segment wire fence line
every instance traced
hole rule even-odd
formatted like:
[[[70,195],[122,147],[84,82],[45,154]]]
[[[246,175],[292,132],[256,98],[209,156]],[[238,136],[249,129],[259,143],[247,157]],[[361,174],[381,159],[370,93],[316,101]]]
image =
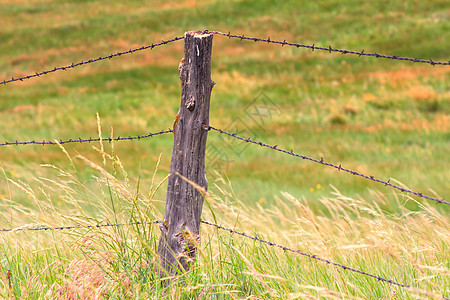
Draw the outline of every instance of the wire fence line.
[[[322,262],[342,268],[345,270],[356,272],[360,274],[374,278],[380,281],[383,281],[397,286],[410,288],[410,285],[400,283],[375,275],[346,266],[320,257],[297,250],[275,243],[259,238],[257,235],[253,236],[249,235],[244,232],[240,232],[233,229],[230,229],[217,224],[212,223],[202,220],[201,222],[210,226],[216,227],[216,228],[227,231],[232,234],[236,234],[268,245],[272,247],[277,247],[283,249],[284,251],[288,251],[302,255]]]
[[[234,133],[232,133],[210,126],[203,125],[205,130],[214,130],[218,132],[246,142],[255,144],[290,155],[325,165],[334,167],[341,170],[378,182],[380,182],[405,192],[411,193],[421,197],[430,199],[439,203],[450,204],[443,200],[435,198],[400,187],[390,183],[390,182],[377,179],[372,176],[368,176],[355,171],[344,168],[340,165],[339,166],[323,161],[323,157],[319,160],[302,155],[293,152],[278,148],[277,145],[273,146],[246,138],[241,137]],[[376,275],[367,272],[352,268],[342,264],[325,259],[313,254],[310,254],[262,239],[257,236],[251,236],[243,232],[241,232],[202,220],[201,223],[235,234],[275,247],[311,258],[340,268],[374,278],[381,281],[394,285],[415,290],[411,285],[404,284]],[[56,227],[48,227],[44,226],[36,227],[26,227],[8,228],[0,229],[0,232],[35,231],[62,230],[99,228],[108,227],[114,227],[130,225],[136,225],[153,224],[163,223],[160,221],[142,222],[138,222],[88,225],[60,226]],[[52,145],[76,142],[85,142],[100,141],[100,138],[92,139],[83,139],[79,138],[56,142],[47,141],[39,142],[35,141],[15,142],[11,143],[7,142],[0,145],[22,145],[31,144]],[[111,138],[102,138],[102,140],[110,142],[113,141],[141,139],[173,132],[172,128],[145,135]],[[443,295],[443,299],[447,299]]]
[[[231,38],[236,38],[242,40],[250,40],[256,42],[263,42],[283,45],[293,46],[299,48],[308,48],[312,50],[321,50],[329,52],[336,52],[344,54],[351,54],[360,56],[368,56],[380,58],[416,62],[421,63],[425,63],[433,65],[450,65],[450,61],[445,62],[441,61],[435,61],[431,59],[421,59],[415,58],[405,57],[394,55],[385,55],[377,53],[373,53],[365,52],[364,50],[360,51],[347,50],[332,48],[331,46],[325,47],[315,46],[315,44],[310,45],[288,42],[285,40],[281,41],[275,40],[271,40],[269,36],[267,39],[254,37],[247,37],[243,35],[237,35],[229,33],[225,33],[218,31],[211,31],[205,30],[205,33],[211,33],[224,36]]]
[[[235,133],[231,133],[221,129],[208,125],[209,126],[203,125],[204,130],[213,130],[218,132],[245,142],[254,144],[284,153],[289,155],[318,163],[323,165],[332,167],[345,172],[362,177],[369,180],[383,184],[404,192],[413,194],[419,197],[428,199],[436,202],[442,204],[450,205],[450,202],[418,192],[399,186],[390,182],[390,179],[386,181],[349,169],[345,168],[340,164],[338,165],[324,161],[322,157],[320,160],[296,153],[293,150],[289,151],[284,149],[278,148],[278,144],[273,146],[247,138],[239,136]],[[0,143],[0,146],[28,145],[32,144],[37,145],[54,145],[70,143],[75,143],[94,142],[102,140],[107,142],[127,140],[139,140],[151,137],[174,132],[173,128],[152,133],[145,135],[129,136],[125,137],[109,138],[98,138],[80,139],[82,138],[56,141],[23,141],[7,142]]]
[[[221,230],[228,231],[229,233],[238,235],[267,245],[274,248],[279,248],[283,250],[298,254],[327,264],[341,268],[348,271],[355,272],[362,275],[367,276],[386,283],[419,292],[426,293],[426,291],[422,291],[414,288],[410,285],[397,282],[378,275],[371,274],[371,273],[356,269],[350,267],[324,258],[295,249],[290,248],[264,239],[259,238],[257,235],[253,236],[249,235],[244,232],[237,231],[220,225],[203,220],[201,220],[201,223]],[[136,225],[157,224],[162,224],[162,221],[150,221],[146,222],[138,221],[125,223],[112,223],[89,225],[60,226],[56,227],[48,227],[44,226],[34,227],[20,227],[8,229],[0,229],[0,232],[38,231],[47,231],[54,230],[61,231],[65,230],[82,229],[128,226]],[[444,296],[442,296],[443,299],[450,300]]]
[[[158,223],[160,221],[152,222],[142,222],[136,221],[138,222],[122,223],[111,223],[91,225],[80,225],[68,226],[46,227],[47,226],[29,227],[25,226],[14,228],[8,228],[0,229],[0,232],[8,232],[29,231],[41,231],[58,230],[85,229],[97,228],[110,227],[115,227],[131,225],[141,225],[154,223]]]
[[[66,71],[68,69],[74,68],[79,66],[96,62],[127,54],[129,54],[148,49],[152,50],[154,48],[158,46],[165,45],[178,40],[184,39],[184,37],[175,37],[171,39],[157,43],[153,43],[150,45],[143,46],[138,48],[131,49],[126,51],[118,52],[108,55],[84,61],[83,60],[79,62],[64,66],[58,67],[33,74],[15,78],[13,76],[11,79],[0,82],[0,85],[4,85],[13,82],[17,81],[21,81],[32,78],[62,70]]]
[[[283,149],[278,148],[278,144],[273,146],[247,138],[241,137],[234,133],[231,133],[221,129],[216,128],[212,126],[208,126],[204,125],[205,130],[214,130],[218,132],[243,141],[248,143],[252,143],[264,147],[287,154],[292,156],[297,157],[315,162],[324,165],[336,168],[340,171],[348,172],[348,173],[362,177],[373,181],[378,182],[404,192],[410,193],[420,197],[435,201],[435,202],[443,204],[450,205],[450,202],[445,201],[441,199],[429,196],[422,193],[413,191],[409,189],[401,187],[390,182],[390,179],[387,181],[375,178],[374,176],[369,176],[356,171],[345,168],[340,165],[342,164],[337,165],[332,163],[326,162],[321,158],[320,160],[296,153],[292,150],[290,151]]]
[[[371,277],[380,281],[384,282],[404,288],[406,288],[419,293],[426,294],[430,294],[426,291],[424,291],[414,288],[408,284],[403,284],[386,278],[363,271],[349,267],[345,265],[311,254],[303,252],[299,250],[290,248],[270,241],[259,238],[256,234],[253,236],[249,235],[244,232],[240,232],[233,229],[227,228],[220,225],[201,220],[202,223],[211,226],[215,227],[222,230],[227,231],[232,234],[236,234],[252,240],[260,242],[275,248],[276,247],[281,249],[287,251],[311,258],[321,262],[341,268],[345,270],[355,272],[365,276]],[[443,295],[441,299],[450,300]]]
[[[450,202],[407,189],[397,185],[390,183],[390,180],[385,181],[343,167],[324,161],[323,158],[319,160],[290,151],[278,148],[278,145],[273,146],[246,138],[237,135],[211,126],[205,126],[206,130],[213,130],[248,143],[252,143],[296,157],[308,160],[356,175],[391,187],[401,191],[405,192],[443,204],[449,205]],[[271,40],[270,37],[266,39],[226,33],[205,30],[204,33],[210,33],[243,40],[250,40],[256,42],[263,42],[291,46],[299,48],[308,48],[312,50],[321,50],[329,52],[336,52],[344,54],[351,54],[360,56],[369,56],[379,58],[425,63],[433,65],[450,65],[450,61],[446,62],[397,56],[398,55],[386,55],[375,53],[367,53],[362,50],[361,52],[349,50],[336,49],[331,47],[319,47],[314,45],[308,45],[282,41]],[[263,243],[267,245],[302,255],[343,269],[361,274],[387,283],[405,288],[413,289],[410,285],[404,284],[376,275],[349,267],[339,263],[281,245],[241,232],[202,220],[201,223],[235,234]],[[12,82],[21,81],[62,70],[65,70],[127,54],[168,44],[185,38],[183,37],[175,37],[169,40],[113,54],[83,61],[69,65],[55,68],[26,76],[14,78],[0,82],[0,85],[5,85]],[[174,132],[173,129],[169,129],[143,135],[112,138],[101,138],[75,139],[48,141],[20,141],[0,143],[0,146],[25,145],[33,144],[38,145],[54,145],[70,143],[79,143],[104,141],[109,142],[127,140],[139,140],[155,136]],[[22,227],[7,229],[0,229],[0,232],[55,230],[62,230],[100,228],[118,226],[151,224],[152,223],[162,223],[159,221],[152,221],[150,222],[140,222],[88,225],[63,226],[55,227]]]
[[[396,56],[392,56],[375,53],[369,53],[347,50],[335,49],[330,46],[328,48],[295,43],[283,41],[271,40],[269,36],[267,39],[252,37],[246,37],[243,35],[237,35],[215,31],[204,30],[203,33],[210,33],[225,36],[231,38],[237,38],[241,40],[249,40],[257,42],[264,42],[298,47],[309,48],[313,50],[324,50],[330,52],[339,52],[345,54],[355,54],[359,56],[373,56],[379,58],[385,58],[399,60],[403,60],[415,62],[428,63],[432,65],[450,65],[450,61],[444,62]],[[370,180],[384,184],[386,186],[390,186],[403,192],[407,192],[417,196],[445,204],[450,205],[450,203],[441,199],[410,190],[391,183],[390,180],[386,181],[375,178],[337,165],[323,161],[323,157],[319,160],[295,153],[291,150],[290,152],[286,150],[277,148],[277,145],[273,146],[238,136],[220,129],[209,126],[208,130],[213,129],[220,132],[241,140],[270,148],[281,152],[329,166]],[[65,70],[86,64],[108,59],[118,56],[129,54],[167,44],[185,38],[180,36],[158,43],[153,43],[149,45],[113,54],[75,63],[34,74],[2,81],[0,84],[4,85],[16,81],[21,81],[35,77],[37,77],[61,70]],[[45,145],[49,144],[53,145],[78,142],[80,143],[104,140],[109,142],[114,141],[141,139],[174,131],[170,129],[142,136],[134,136],[102,139],[98,138],[61,140],[57,142],[55,141],[24,141],[6,142],[0,143],[0,146],[36,144],[34,145]]]
[[[316,255],[309,254],[296,250],[271,242],[261,239],[256,236],[251,236],[242,232],[236,231],[207,221],[201,220],[201,223],[218,228],[219,229],[227,231],[233,234],[236,234],[247,238],[264,243],[272,247],[277,247],[287,251],[300,254],[308,257],[314,259],[324,262],[328,264],[340,267],[346,270],[352,271],[364,275],[369,276],[378,280],[403,287],[411,287],[410,285],[402,284],[385,278],[362,271],[351,268],[350,267],[321,258]],[[122,223],[111,223],[91,225],[60,226],[56,227],[47,227],[43,226],[37,227],[20,227],[9,229],[0,229],[1,232],[33,231],[65,230],[80,229],[85,229],[109,227],[116,227],[129,225],[133,225],[156,224],[162,223],[162,221],[156,221],[144,222],[136,221],[138,222]]]
[[[237,35],[229,33],[225,33],[218,31],[214,31],[204,30],[203,33],[211,33],[217,35],[225,36],[229,38],[234,38],[242,40],[248,40],[256,42],[263,42],[277,44],[284,46],[291,46],[299,48],[307,48],[313,50],[320,50],[330,52],[336,52],[344,54],[349,54],[361,56],[366,56],[396,60],[409,61],[417,63],[425,63],[433,65],[450,65],[450,61],[445,62],[443,61],[437,61],[430,59],[422,59],[398,56],[396,55],[387,55],[362,51],[347,50],[334,48],[330,46],[327,47],[315,46],[315,44],[309,45],[297,43],[289,42],[285,40],[281,41],[277,40],[271,40],[269,36],[267,39],[254,37],[247,37],[243,35]],[[168,40],[159,42],[125,51],[117,52],[113,54],[102,56],[84,61],[83,60],[79,62],[64,66],[58,67],[28,75],[9,79],[1,81],[0,85],[5,85],[12,82],[21,81],[62,70],[66,71],[68,69],[74,68],[79,66],[96,62],[127,54],[129,54],[148,49],[152,50],[153,48],[183,39],[184,39],[184,36],[179,36]]]
[[[96,138],[80,139],[82,138],[54,141],[47,141],[49,140],[38,141],[34,140],[30,141],[20,141],[10,142],[6,141],[0,144],[0,146],[27,145],[33,144],[36,145],[55,145],[71,143],[78,143],[102,141],[109,142],[115,141],[132,140],[139,140],[155,136],[173,132],[173,129],[167,129],[169,130],[164,130],[157,132],[150,133],[145,135],[141,135],[131,136],[112,138]]]
[[[342,264],[320,257],[316,255],[303,252],[299,250],[290,248],[270,241],[259,238],[256,234],[253,236],[249,235],[244,232],[237,231],[233,229],[227,228],[223,226],[206,221],[202,220],[201,219],[201,223],[226,231],[232,234],[236,234],[249,239],[268,245],[273,248],[277,247],[283,250],[302,255],[315,260],[344,269],[345,270],[355,272],[365,276],[371,277],[380,281],[384,282],[404,288],[406,288],[416,292],[428,294],[428,291],[422,291],[412,287],[411,285],[407,284],[400,283],[393,280],[389,279],[360,270],[352,268]],[[442,298],[446,300],[450,300],[450,299],[442,295]]]

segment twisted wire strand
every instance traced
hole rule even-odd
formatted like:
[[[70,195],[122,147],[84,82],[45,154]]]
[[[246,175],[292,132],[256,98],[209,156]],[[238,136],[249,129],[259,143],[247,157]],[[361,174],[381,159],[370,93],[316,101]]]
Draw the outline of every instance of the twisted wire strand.
[[[232,234],[236,234],[268,245],[272,247],[276,247],[289,252],[295,253],[326,263],[326,264],[336,266],[346,270],[358,273],[365,276],[371,277],[380,281],[395,285],[415,291],[423,293],[423,291],[414,288],[409,285],[400,283],[386,278],[363,271],[349,267],[345,265],[320,257],[316,255],[310,254],[275,243],[262,239],[256,236],[251,236],[243,232],[241,232],[218,225],[207,221],[201,220],[201,223],[227,231]],[[162,221],[150,221],[146,222],[136,221],[137,222],[123,223],[112,223],[89,225],[60,226],[56,227],[47,227],[43,226],[39,227],[20,227],[8,229],[0,229],[0,232],[36,231],[62,230],[83,229],[100,228],[111,227],[126,226],[152,224],[162,224]],[[442,296],[443,299],[450,300],[444,296]]]
[[[80,138],[76,139],[72,139],[56,141],[35,141],[37,140],[29,141],[24,141],[6,142],[0,143],[0,146],[21,145],[27,145],[31,144],[38,145],[54,145],[70,143],[76,143],[93,142],[100,141],[100,138],[93,138],[83,139]],[[101,138],[102,141],[109,142],[115,141],[132,140],[138,140],[164,134],[173,132],[173,129],[169,129],[167,130],[163,130],[158,132],[150,133],[146,135],[129,136],[125,137],[109,138]]]
[[[435,61],[431,59],[421,59],[415,58],[405,57],[394,55],[385,55],[377,53],[373,53],[365,52],[364,50],[360,51],[347,50],[332,48],[331,46],[327,47],[323,47],[315,46],[315,44],[310,45],[288,42],[285,40],[281,41],[275,40],[271,40],[269,36],[267,39],[254,37],[247,37],[243,35],[237,35],[229,33],[225,33],[218,31],[211,31],[205,30],[205,33],[211,33],[224,36],[231,38],[236,38],[242,40],[250,40],[256,42],[263,42],[283,45],[293,46],[299,48],[299,47],[312,49],[312,51],[317,50],[321,50],[329,52],[336,52],[344,54],[351,54],[360,56],[369,56],[379,58],[391,59],[396,60],[409,61],[417,63],[425,63],[433,65],[450,65],[450,61],[445,62],[439,61]]]
[[[410,285],[403,284],[395,282],[391,280],[383,278],[379,276],[375,275],[348,267],[344,265],[337,263],[318,257],[318,256],[305,253],[271,242],[261,239],[256,236],[251,236],[242,232],[237,231],[215,224],[211,223],[207,221],[201,220],[201,223],[218,228],[219,229],[227,231],[231,233],[237,234],[250,239],[264,243],[272,247],[277,247],[283,249],[284,251],[288,251],[301,254],[310,258],[318,260],[333,265],[338,266],[346,270],[352,271],[368,276],[372,277],[378,280],[383,281],[403,287],[410,287]],[[142,222],[136,221],[138,222],[124,223],[111,223],[91,225],[60,226],[56,227],[48,227],[44,226],[36,227],[20,227],[8,229],[0,229],[0,232],[34,231],[62,230],[81,229],[99,228],[106,227],[114,227],[130,225],[139,225],[155,223],[163,223],[160,221]]]
[[[236,234],[268,245],[272,247],[276,247],[289,252],[295,253],[326,263],[326,264],[336,266],[346,270],[358,273],[366,276],[371,277],[380,281],[412,290],[421,293],[429,293],[424,291],[414,288],[410,285],[397,282],[386,278],[363,271],[349,267],[345,265],[320,257],[316,255],[306,253],[299,250],[290,248],[279,244],[262,239],[257,236],[253,236],[249,235],[244,232],[241,232],[212,223],[202,220],[201,223],[226,231],[232,234]],[[450,300],[444,296],[442,296],[443,299]]]
[[[215,227],[219,229],[227,231],[233,234],[236,234],[268,245],[272,247],[277,247],[283,249],[284,251],[288,251],[302,255],[320,261],[324,262],[331,265],[337,266],[346,270],[352,271],[364,275],[369,276],[378,280],[403,287],[412,287],[409,285],[403,284],[375,275],[362,271],[355,269],[349,267],[314,255],[302,252],[299,250],[292,249],[260,238],[256,236],[251,236],[243,232],[241,232],[231,229],[206,221],[200,221],[207,225]]]
[[[225,36],[231,38],[236,38],[242,40],[250,40],[256,42],[263,42],[297,47],[308,48],[312,50],[319,50],[331,52],[336,52],[344,54],[351,54],[360,56],[372,56],[372,57],[389,59],[425,63],[433,65],[450,65],[450,61],[445,62],[441,61],[435,61],[431,59],[422,59],[398,56],[396,55],[382,55],[384,54],[365,52],[364,50],[360,51],[347,50],[334,48],[330,46],[326,47],[315,46],[315,44],[309,45],[297,43],[289,42],[285,40],[281,41],[275,40],[271,40],[269,36],[267,39],[254,37],[247,37],[243,35],[237,35],[229,33],[225,33],[218,31],[213,31],[205,30],[204,33],[210,33]],[[150,49],[173,42],[184,39],[184,36],[180,36],[164,41],[164,40],[158,43],[153,43],[150,45],[119,52],[89,60],[76,63],[51,69],[20,77],[4,80],[0,82],[0,85],[5,85],[12,82],[21,81],[62,70],[65,70],[77,67],[82,65],[113,58],[114,57],[134,53],[141,50]]]
[[[318,256],[305,253],[274,243],[261,239],[256,236],[255,237],[248,235],[243,232],[239,232],[216,224],[211,223],[207,221],[201,220],[201,223],[218,228],[219,229],[227,231],[231,233],[237,234],[247,238],[261,242],[273,247],[277,247],[290,252],[298,253],[305,256],[321,261],[325,262],[332,265],[338,266],[344,269],[356,272],[383,281],[400,286],[405,287],[409,287],[411,286],[395,282],[391,280],[387,279],[348,267],[344,265],[337,263],[318,257]],[[91,225],[60,226],[56,227],[47,227],[43,226],[37,227],[21,227],[9,229],[0,229],[0,232],[34,231],[62,230],[81,229],[99,228],[106,227],[114,227],[130,225],[140,225],[154,223],[162,223],[161,221],[143,222],[139,222],[123,223],[111,223]]]
[[[424,198],[443,204],[450,205],[450,202],[437,198],[426,195],[422,193],[413,191],[391,183],[390,179],[387,181],[375,178],[374,176],[369,176],[356,171],[345,168],[340,165],[342,164],[336,165],[332,163],[326,162],[321,158],[320,160],[316,159],[303,155],[298,154],[293,152],[293,150],[290,151],[278,148],[277,147],[278,145],[273,146],[260,142],[252,140],[248,138],[241,137],[234,133],[231,133],[221,129],[216,128],[212,126],[208,126],[204,125],[206,130],[214,130],[222,134],[225,134],[232,137],[243,141],[249,143],[251,143],[287,154],[292,156],[297,157],[335,168],[349,173],[353,175],[356,175],[391,187],[400,190],[400,191],[410,193],[420,197]]]
[[[12,228],[0,229],[0,232],[7,232],[28,231],[37,231],[60,230],[83,229],[97,228],[108,227],[114,227],[132,225],[141,225],[155,223],[159,223],[159,221],[148,222],[144,222],[136,221],[138,222],[122,223],[111,223],[91,225],[82,225],[66,226],[48,227],[44,226],[34,227],[22,227]]]
[[[99,57],[94,59],[90,59],[86,61],[81,61],[77,63],[73,63],[69,65],[58,67],[33,74],[15,78],[13,76],[11,79],[2,81],[1,80],[0,85],[5,85],[9,83],[17,81],[21,81],[32,78],[62,70],[66,71],[68,69],[74,68],[79,66],[96,62],[127,54],[129,54],[148,49],[152,50],[154,48],[158,46],[165,45],[178,40],[184,39],[184,37],[175,37],[171,39],[164,42],[164,40],[158,43],[153,43],[150,45],[143,46],[138,48],[131,49],[126,51],[118,52],[108,55]]]

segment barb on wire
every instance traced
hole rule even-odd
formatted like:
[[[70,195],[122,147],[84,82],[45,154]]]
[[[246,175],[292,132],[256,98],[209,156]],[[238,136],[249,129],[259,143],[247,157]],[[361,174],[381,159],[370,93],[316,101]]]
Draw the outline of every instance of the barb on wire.
[[[97,228],[108,227],[128,226],[131,225],[141,225],[155,223],[161,223],[161,221],[144,222],[136,221],[138,222],[122,223],[111,223],[91,225],[79,225],[69,226],[47,227],[43,226],[37,227],[22,227],[12,228],[0,229],[0,232],[7,232],[28,231],[37,231],[60,230],[83,229]]]
[[[332,163],[326,162],[321,158],[320,160],[316,159],[303,155],[298,154],[293,152],[293,150],[290,151],[278,148],[277,145],[273,146],[260,142],[255,141],[248,138],[244,138],[237,135],[238,134],[228,132],[211,126],[204,125],[206,130],[212,129],[222,134],[226,134],[227,135],[246,142],[256,144],[265,147],[293,156],[308,160],[324,165],[336,168],[340,171],[344,171],[354,175],[360,176],[367,179],[384,184],[386,186],[390,186],[401,191],[413,194],[420,197],[435,201],[435,202],[450,205],[450,202],[437,198],[426,195],[422,193],[413,191],[391,183],[390,180],[386,181],[378,179],[373,176],[369,176],[353,170],[342,167],[340,163],[339,166]]]
[[[70,143],[74,143],[95,142],[100,140],[100,138],[93,138],[83,139],[79,138],[77,139],[61,140],[57,142],[55,141],[45,141],[47,140],[39,141],[34,140],[32,141],[24,141],[6,142],[0,143],[0,146],[19,145],[27,145],[31,144],[40,145],[54,145]],[[101,140],[107,142],[117,141],[143,139],[155,136],[173,132],[173,129],[169,129],[167,130],[163,130],[158,132],[150,133],[146,135],[129,136],[125,137],[109,138],[102,138]]]
[[[99,61],[104,60],[123,55],[128,54],[147,49],[152,49],[158,46],[164,45],[178,40],[184,39],[184,37],[175,37],[171,39],[164,42],[164,40],[158,43],[153,43],[150,45],[143,46],[138,48],[131,49],[126,51],[118,52],[105,56],[101,56],[97,58],[84,61],[83,60],[79,62],[64,66],[58,67],[33,74],[15,78],[13,76],[11,79],[0,82],[0,85],[4,85],[13,82],[17,81],[21,81],[35,77],[37,77],[58,71],[62,70],[66,71],[68,69],[74,68],[86,64],[88,64]]]
[[[327,47],[323,47],[315,46],[315,44],[309,45],[289,42],[284,41],[271,40],[269,36],[267,39],[261,38],[251,37],[247,37],[243,35],[236,35],[229,33],[225,33],[218,31],[206,31],[211,33],[229,37],[230,38],[236,38],[242,40],[249,40],[257,42],[265,42],[270,43],[279,44],[283,46],[285,45],[297,47],[308,48],[312,50],[321,50],[329,52],[338,52],[344,54],[351,54],[361,56],[372,56],[372,57],[389,59],[398,60],[409,61],[413,62],[426,63],[433,65],[450,65],[450,61],[444,62],[439,61],[435,61],[431,59],[419,59],[415,58],[403,57],[395,55],[384,55],[382,54],[365,52],[364,50],[360,51],[345,50],[333,48],[331,46]]]

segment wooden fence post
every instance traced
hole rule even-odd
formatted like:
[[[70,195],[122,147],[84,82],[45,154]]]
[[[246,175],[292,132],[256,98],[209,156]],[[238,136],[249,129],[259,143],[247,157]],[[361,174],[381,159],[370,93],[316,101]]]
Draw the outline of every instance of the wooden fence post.
[[[196,248],[200,240],[199,231],[203,200],[202,194],[195,189],[192,185],[178,175],[179,174],[207,190],[207,181],[205,173],[205,152],[207,136],[207,131],[204,126],[209,124],[209,112],[211,91],[214,84],[211,78],[211,56],[213,35],[199,31],[185,32],[184,45],[184,57],[179,66],[179,70],[181,82],[181,106],[174,123],[174,138],[168,183],[164,219],[160,225],[161,233],[158,249],[161,265],[160,275],[164,277],[171,276],[189,269],[191,262],[195,261]]]

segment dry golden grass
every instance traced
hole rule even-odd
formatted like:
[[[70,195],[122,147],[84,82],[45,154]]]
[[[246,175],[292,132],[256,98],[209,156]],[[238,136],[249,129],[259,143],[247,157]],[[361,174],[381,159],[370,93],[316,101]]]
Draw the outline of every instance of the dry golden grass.
[[[450,237],[449,216],[429,203],[420,204],[420,210],[405,209],[405,202],[416,200],[398,193],[394,202],[381,192],[371,189],[369,199],[348,197],[332,186],[328,187],[326,195],[314,202],[284,192],[250,205],[239,201],[228,178],[219,178],[210,183],[220,192],[216,194],[206,193],[203,219],[210,221],[216,220],[223,226],[248,233],[273,242],[399,282],[412,285],[412,289],[403,289],[298,255],[243,238],[202,224],[202,241],[198,254],[198,262],[188,274],[183,285],[174,285],[170,292],[171,298],[208,298],[218,294],[230,298],[248,297],[258,299],[267,297],[289,299],[325,297],[329,299],[382,297],[392,299],[437,298],[446,293],[445,287],[449,285],[448,252]],[[165,293],[158,287],[156,249],[159,231],[155,226],[144,225],[146,231],[141,231],[141,225],[57,231],[52,234],[37,232],[2,233],[3,249],[6,261],[1,270],[3,286],[0,290],[2,295],[20,295],[23,299],[38,295],[49,298],[72,299],[96,299],[113,297],[161,297]],[[158,162],[152,181],[150,193],[134,190],[118,157],[102,151],[100,146],[97,151],[101,158],[98,164],[79,154],[70,159],[72,163],[80,158],[93,172],[95,180],[91,183],[79,183],[75,171],[50,167],[60,174],[58,179],[35,177],[39,184],[34,188],[13,178],[8,178],[12,195],[1,195],[6,199],[24,194],[34,206],[5,204],[1,227],[7,226],[8,220],[33,226],[81,225],[110,222],[126,223],[130,220],[153,220],[161,218],[157,208],[161,205],[154,197],[155,191],[163,186],[154,179],[158,172]],[[26,269],[22,269],[20,261],[28,261]],[[64,199],[65,204],[54,202],[56,198]],[[7,280],[7,270],[12,276]]]

